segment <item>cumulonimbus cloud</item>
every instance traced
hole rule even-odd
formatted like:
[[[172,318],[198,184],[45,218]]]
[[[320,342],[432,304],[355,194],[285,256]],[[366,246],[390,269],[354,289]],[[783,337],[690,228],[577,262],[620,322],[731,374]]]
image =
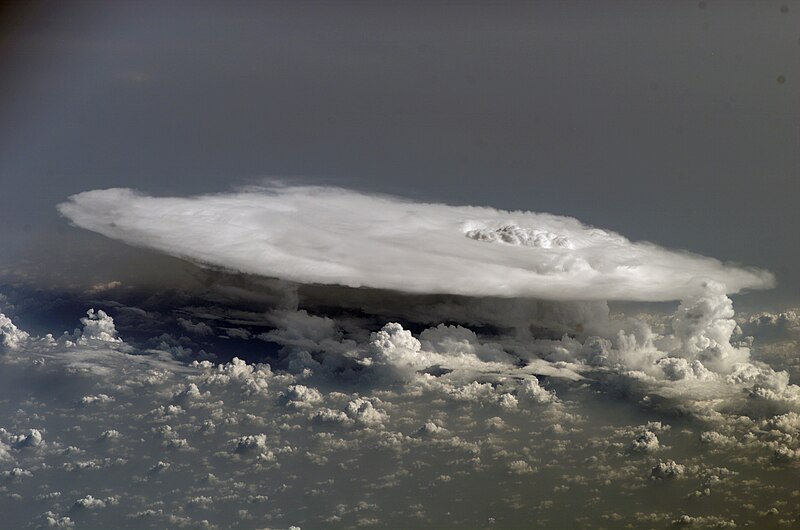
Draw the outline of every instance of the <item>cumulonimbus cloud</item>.
[[[687,298],[708,280],[724,284],[728,293],[772,287],[775,279],[768,271],[725,264],[715,259],[680,251],[672,251],[647,242],[632,242],[619,234],[585,225],[574,218],[538,213],[418,202],[330,187],[271,185],[229,193],[180,198],[146,196],[129,189],[94,190],[74,195],[57,208],[75,225],[133,245],[150,248],[200,264],[304,283],[380,288],[417,293],[441,293],[474,296],[527,297],[556,300],[619,300],[660,301]]]

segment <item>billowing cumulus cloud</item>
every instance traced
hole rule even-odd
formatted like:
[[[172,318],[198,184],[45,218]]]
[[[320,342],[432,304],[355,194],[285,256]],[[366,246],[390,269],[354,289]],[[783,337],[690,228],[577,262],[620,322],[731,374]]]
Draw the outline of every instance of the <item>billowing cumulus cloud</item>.
[[[24,332],[7,317],[0,335],[20,338],[14,344],[0,340],[0,507],[11,527],[142,528],[185,527],[299,528],[398,527],[465,528],[491,519],[496,527],[593,528],[596,521],[609,521],[609,526],[666,527],[671,525],[791,527],[798,517],[796,471],[800,461],[800,420],[785,376],[746,361],[703,367],[710,350],[749,352],[731,343],[728,303],[711,289],[706,296],[686,301],[669,320],[676,329],[668,336],[638,332],[640,337],[577,336],[555,340],[530,338],[529,359],[515,358],[513,335],[493,334],[490,341],[482,330],[444,324],[413,331],[391,322],[356,340],[340,319],[286,310],[267,316],[275,332],[254,342],[277,341],[287,358],[187,363],[159,350],[139,350],[106,311],[88,311],[80,329],[56,339]],[[532,376],[531,365],[550,365],[553,374]],[[546,357],[560,347],[559,360],[534,359],[535,350]],[[20,400],[15,381],[26,381],[26,399]],[[333,359],[350,359],[350,377]],[[586,378],[557,376],[578,369]],[[665,415],[657,399],[672,400]]]
[[[655,301],[688,298],[709,280],[723,285],[727,293],[771,287],[775,279],[766,271],[739,267],[690,253],[669,250],[644,242],[635,243],[616,233],[590,227],[572,218],[538,213],[413,202],[389,196],[370,195],[337,188],[269,186],[232,193],[182,198],[149,197],[127,189],[96,190],[74,195],[58,209],[76,225],[134,245],[146,247],[209,266],[298,282],[379,288],[416,293],[441,293],[475,296],[528,297],[556,300],[630,300]]]

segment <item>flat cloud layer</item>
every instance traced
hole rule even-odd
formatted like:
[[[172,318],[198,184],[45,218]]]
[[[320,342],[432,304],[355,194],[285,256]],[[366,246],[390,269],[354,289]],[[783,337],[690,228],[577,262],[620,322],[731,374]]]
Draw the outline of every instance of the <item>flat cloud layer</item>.
[[[686,252],[668,250],[646,242],[635,243],[613,232],[590,227],[573,218],[530,212],[412,202],[395,197],[364,194],[339,188],[270,186],[247,189],[239,192],[182,198],[148,197],[129,189],[96,190],[74,195],[58,206],[60,212],[78,226],[133,245],[150,248],[205,265],[298,282],[379,288],[416,293],[440,293],[474,296],[527,297],[556,300],[619,300],[660,301],[687,298],[709,281],[724,284],[727,293],[772,287],[775,279],[768,271],[729,265],[713,259]]]

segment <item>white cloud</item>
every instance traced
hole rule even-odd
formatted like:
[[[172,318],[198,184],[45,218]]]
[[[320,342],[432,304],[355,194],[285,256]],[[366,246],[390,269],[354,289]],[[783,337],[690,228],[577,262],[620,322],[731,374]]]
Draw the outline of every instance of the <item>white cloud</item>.
[[[742,318],[739,321],[744,334],[755,336],[758,340],[767,339],[785,339],[800,338],[800,309],[796,308],[780,312],[781,313],[762,312]]]
[[[19,449],[26,448],[38,448],[45,444],[42,433],[37,429],[32,429],[26,434],[20,434],[12,437],[12,447]]]
[[[443,354],[456,355],[461,354],[474,355],[483,361],[496,362],[512,362],[511,358],[498,343],[482,343],[473,331],[459,325],[451,326],[440,324],[434,328],[429,328],[420,333],[420,340],[423,347],[429,351],[435,351]]]
[[[7,480],[18,480],[24,477],[32,477],[33,475],[29,470],[25,470],[16,466],[15,468],[6,471],[0,472],[0,477],[1,477]]]
[[[137,246],[142,246],[211,266],[300,282],[379,288],[418,293],[444,293],[479,296],[522,296],[560,300],[670,300],[690,297],[702,282],[711,280],[724,284],[727,292],[770,287],[775,282],[770,272],[738,267],[693,254],[667,250],[649,243],[634,243],[613,232],[592,228],[572,218],[537,213],[414,202],[387,196],[370,195],[336,188],[271,186],[233,193],[183,198],[151,198],[127,189],[96,190],[74,195],[58,209],[76,225]]]
[[[377,367],[386,367],[401,378],[412,378],[417,371],[427,367],[431,364],[429,357],[421,351],[421,342],[413,336],[410,331],[406,330],[398,323],[387,323],[380,331],[371,333],[369,348],[371,360]]]
[[[123,342],[117,335],[117,331],[115,327],[113,318],[102,310],[95,312],[94,308],[87,311],[87,316],[79,319],[84,326],[83,332],[78,340],[79,344],[85,344],[89,341],[97,341],[117,343]]]
[[[309,408],[322,401],[322,396],[317,389],[299,385],[290,385],[284,395],[286,402],[286,406],[293,408]]]
[[[121,435],[119,431],[112,429],[106,430],[101,433],[97,441],[108,441],[120,439]]]
[[[674,315],[671,323],[673,331],[672,342],[666,346],[681,357],[701,360],[706,367],[714,367],[718,371],[728,371],[734,364],[747,361],[750,351],[746,348],[734,348],[729,341],[736,327],[732,302],[725,294],[723,285],[713,282],[707,282],[695,294],[683,300]]]
[[[650,430],[644,430],[632,441],[629,447],[630,450],[636,452],[654,452],[659,450],[661,446],[656,434]]]
[[[92,495],[88,495],[75,501],[73,507],[76,509],[85,509],[92,510],[105,508],[108,504],[113,502],[109,502],[109,499],[105,499],[105,500],[93,497]]]
[[[668,460],[666,461],[660,461],[656,466],[651,469],[651,477],[655,479],[672,479],[681,478],[685,473],[685,465],[679,464],[672,460]]]
[[[0,312],[0,346],[5,349],[12,350],[17,350],[29,339],[29,335],[26,331],[21,330],[5,315]]]
[[[269,365],[261,364],[249,364],[235,356],[230,363],[214,365],[207,361],[200,362],[194,361],[191,366],[203,368],[204,373],[199,379],[203,384],[224,386],[235,384],[241,386],[244,394],[249,396],[264,395],[268,392],[269,383],[273,375]]]
[[[286,374],[282,358],[269,359],[275,367],[238,360],[220,364],[167,362],[156,353],[125,354],[117,342],[92,341],[85,345],[49,344],[33,336],[22,351],[9,351],[0,357],[2,382],[26,379],[27,400],[12,399],[12,389],[0,384],[6,430],[0,429],[0,448],[7,447],[0,471],[9,471],[1,503],[18,528],[43,522],[45,510],[54,525],[70,516],[78,527],[105,528],[119,520],[135,526],[185,527],[230,525],[231,516],[283,528],[296,521],[306,527],[355,526],[375,520],[401,526],[471,527],[485,519],[484,502],[495,503],[496,527],[514,527],[538,517],[557,527],[608,520],[637,527],[665,525],[683,515],[653,492],[674,488],[669,495],[716,495],[714,503],[698,508],[708,522],[743,518],[739,499],[746,498],[764,512],[775,502],[792,503],[794,471],[800,454],[799,420],[796,411],[749,416],[738,413],[768,399],[749,395],[756,387],[778,394],[789,389],[787,378],[761,365],[746,363],[722,373],[700,368],[702,361],[679,357],[680,348],[662,354],[638,380],[629,374],[637,350],[648,341],[620,342],[609,325],[603,344],[579,334],[561,341],[565,359],[556,362],[499,355],[528,340],[532,356],[543,342],[512,332],[488,335],[484,329],[450,325],[424,329],[371,323],[350,336],[338,319],[285,314],[285,323],[297,318],[296,334],[284,334],[287,349],[320,348],[319,359],[355,349],[361,377],[344,377],[332,370],[296,375]],[[437,375],[409,370],[407,380],[368,377],[374,369],[391,370],[404,363],[415,366],[447,365],[454,371]],[[671,389],[677,397],[668,414],[654,413],[641,398],[644,393],[655,402],[661,389]],[[529,360],[558,371],[579,370],[587,378],[533,377]],[[690,418],[693,402],[706,398],[720,409],[714,417]],[[36,451],[16,444],[35,438],[34,427],[45,440]],[[622,394],[613,382],[628,379],[643,386]],[[743,480],[717,469],[722,463],[740,472]],[[787,519],[796,513],[783,504],[776,507]],[[597,367],[588,361],[606,356],[608,363]],[[465,498],[455,513],[450,499]],[[481,502],[461,496],[475,490]],[[566,512],[559,507],[567,497],[572,504]],[[72,370],[77,357],[86,370]],[[572,501],[590,491],[585,503]],[[98,437],[114,439],[113,443],[97,443]],[[61,489],[61,499],[47,493]]]
[[[665,377],[671,381],[692,380],[713,380],[716,376],[710,371],[698,360],[690,361],[682,358],[672,357],[665,357],[658,360],[656,364],[663,372]]]
[[[159,460],[158,462],[148,469],[148,473],[152,475],[153,474],[158,474],[164,472],[170,468],[172,464]]]
[[[348,403],[344,411],[350,418],[360,423],[370,426],[378,426],[388,419],[386,412],[374,406],[372,401],[361,398],[357,398]]]
[[[546,390],[545,388],[541,387],[537,378],[532,376],[521,383],[521,387],[518,396],[525,402],[530,402],[540,404],[545,404],[559,401],[554,392]]]
[[[113,397],[106,394],[102,394],[95,395],[91,395],[82,397],[79,401],[80,406],[87,406],[95,404],[106,404],[114,401]]]
[[[68,517],[64,516],[60,517],[52,511],[47,511],[42,517],[43,522],[46,527],[53,528],[59,528],[70,529],[75,527],[75,523]]]

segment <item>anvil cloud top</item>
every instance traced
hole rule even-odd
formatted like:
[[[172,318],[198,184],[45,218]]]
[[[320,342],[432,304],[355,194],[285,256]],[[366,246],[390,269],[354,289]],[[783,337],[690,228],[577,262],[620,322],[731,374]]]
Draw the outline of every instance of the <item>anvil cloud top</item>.
[[[271,185],[244,189],[237,192],[184,198],[149,197],[128,189],[95,190],[74,195],[59,206],[60,212],[78,226],[133,245],[150,248],[205,265],[299,282],[379,288],[418,293],[443,293],[476,296],[527,297],[558,300],[623,300],[658,301],[685,298],[709,281],[723,284],[729,293],[770,287],[775,283],[771,272],[725,264],[717,260],[685,252],[668,250],[647,242],[632,242],[618,234],[584,225],[574,218],[522,211],[511,212],[489,208],[413,202],[390,196],[371,195],[339,188]]]

